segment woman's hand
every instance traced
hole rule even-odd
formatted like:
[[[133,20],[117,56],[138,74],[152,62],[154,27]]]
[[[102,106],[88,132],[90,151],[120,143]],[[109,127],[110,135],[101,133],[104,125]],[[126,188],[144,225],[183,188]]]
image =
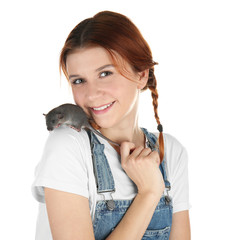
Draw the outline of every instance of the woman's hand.
[[[137,147],[136,149],[134,144],[129,142],[123,142],[120,149],[121,155],[121,163],[122,167],[130,178],[136,185],[138,189],[138,194],[146,194],[151,193],[157,196],[161,196],[165,188],[163,177],[159,168],[160,160],[158,152],[153,151],[149,148]]]

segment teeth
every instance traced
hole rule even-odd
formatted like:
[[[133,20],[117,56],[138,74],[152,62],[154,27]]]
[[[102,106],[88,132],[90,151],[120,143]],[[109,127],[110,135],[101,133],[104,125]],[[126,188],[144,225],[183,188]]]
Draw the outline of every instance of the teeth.
[[[95,110],[102,110],[107,108],[113,104],[113,102],[109,104],[98,108],[92,108]]]

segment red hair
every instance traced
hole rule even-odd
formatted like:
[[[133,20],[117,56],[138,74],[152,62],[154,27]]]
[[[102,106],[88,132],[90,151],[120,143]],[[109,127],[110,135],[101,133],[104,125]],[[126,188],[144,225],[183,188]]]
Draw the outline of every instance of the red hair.
[[[154,72],[154,67],[157,63],[153,61],[152,54],[149,46],[136,26],[132,22],[130,19],[123,15],[118,13],[107,11],[97,13],[93,18],[88,18],[79,23],[70,33],[67,38],[60,55],[60,68],[64,73],[68,80],[68,75],[66,69],[66,61],[67,55],[80,48],[95,46],[100,46],[107,50],[120,73],[125,76],[122,71],[124,70],[121,63],[119,62],[119,58],[117,58],[117,54],[127,61],[135,72],[141,72],[149,68],[149,75],[147,85],[142,90],[150,89],[153,101],[152,102],[154,108],[155,118],[158,125],[161,124],[159,118],[157,110],[158,106],[158,99],[157,84]],[[162,132],[159,133],[159,145],[160,161],[162,162],[164,155],[164,141]]]

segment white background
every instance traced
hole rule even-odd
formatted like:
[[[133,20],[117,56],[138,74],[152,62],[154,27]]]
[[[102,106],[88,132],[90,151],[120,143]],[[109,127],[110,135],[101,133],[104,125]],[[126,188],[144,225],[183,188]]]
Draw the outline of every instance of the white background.
[[[0,214],[1,222],[0,239],[34,239],[38,203],[32,197],[30,188],[34,178],[34,168],[40,159],[45,141],[48,134],[42,114],[60,104],[73,101],[70,91],[64,77],[60,78],[58,67],[59,53],[69,32],[82,20],[102,10],[111,10],[127,15],[138,27],[151,47],[155,61],[160,63],[154,69],[158,81],[159,101],[158,113],[165,132],[172,134],[188,149],[189,157],[190,199],[192,206],[190,213],[192,232],[192,239],[231,239],[232,225],[232,150],[232,118],[233,46],[233,8],[230,1],[181,0],[171,1],[128,1],[124,0],[108,1],[52,1],[46,0],[34,1],[15,1],[0,2],[0,70],[1,83],[0,92],[1,116],[0,120],[1,152],[0,182],[1,190]],[[157,125],[153,115],[150,92],[142,93],[140,112],[140,125],[155,131]]]

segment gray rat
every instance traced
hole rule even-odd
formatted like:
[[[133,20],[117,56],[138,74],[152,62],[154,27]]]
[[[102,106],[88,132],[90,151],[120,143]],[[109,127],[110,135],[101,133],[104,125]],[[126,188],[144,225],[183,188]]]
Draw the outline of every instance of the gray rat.
[[[112,141],[93,128],[90,124],[88,120],[89,120],[86,114],[80,106],[72,104],[66,103],[68,104],[63,104],[55,108],[48,112],[48,114],[43,114],[46,118],[46,122],[47,128],[50,132],[51,131],[55,128],[60,126],[61,124],[65,124],[79,131],[83,128],[87,128],[89,129],[101,137],[113,144],[117,146],[121,146],[117,143]]]

